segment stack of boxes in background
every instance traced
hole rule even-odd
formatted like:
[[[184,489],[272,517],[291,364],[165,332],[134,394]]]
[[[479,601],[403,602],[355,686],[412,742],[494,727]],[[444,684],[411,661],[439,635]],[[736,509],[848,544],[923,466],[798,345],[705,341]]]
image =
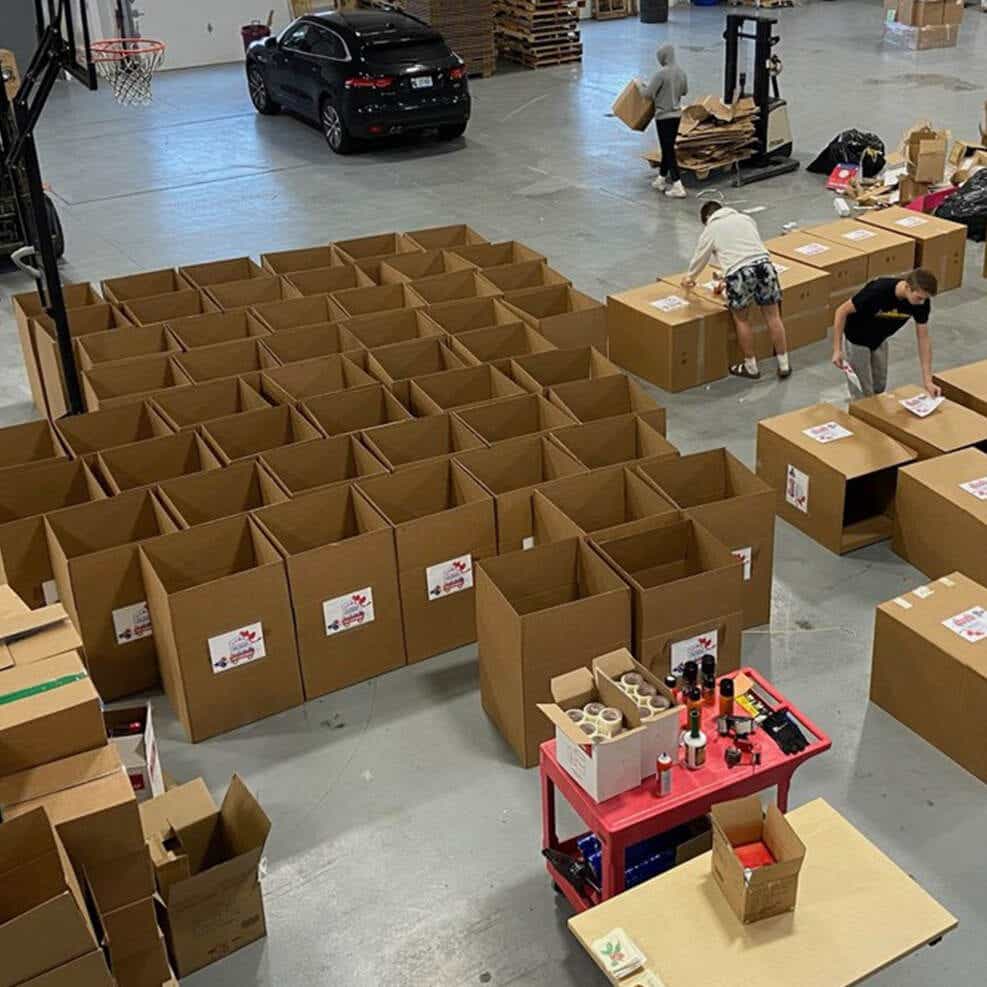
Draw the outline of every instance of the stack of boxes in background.
[[[957,44],[959,28],[963,20],[964,0],[884,0],[884,43],[893,47],[914,50],[922,50],[952,47]]]

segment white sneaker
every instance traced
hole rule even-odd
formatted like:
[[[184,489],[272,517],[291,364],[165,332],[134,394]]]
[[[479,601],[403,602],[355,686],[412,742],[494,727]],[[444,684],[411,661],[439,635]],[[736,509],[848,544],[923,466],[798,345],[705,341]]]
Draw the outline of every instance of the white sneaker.
[[[687,197],[687,193],[680,181],[674,183],[671,187],[665,190],[665,195],[671,198],[683,199]]]
[[[660,192],[664,192],[667,187],[667,182],[664,176],[659,175],[659,176],[655,178],[651,184],[652,188]]]

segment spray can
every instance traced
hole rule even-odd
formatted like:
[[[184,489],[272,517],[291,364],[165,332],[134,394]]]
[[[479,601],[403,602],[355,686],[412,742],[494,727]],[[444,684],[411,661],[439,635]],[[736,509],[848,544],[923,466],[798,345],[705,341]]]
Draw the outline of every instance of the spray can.
[[[672,771],[673,763],[672,758],[667,754],[663,753],[658,756],[656,763],[656,796],[662,797],[671,794],[672,790]]]
[[[697,770],[703,767],[706,761],[706,751],[707,743],[705,734],[700,728],[700,713],[698,709],[690,710],[689,718],[690,726],[689,732],[684,737],[686,767],[691,770]]]
[[[673,674],[667,674],[664,679],[664,683],[667,689],[671,692],[672,696],[676,703],[678,702],[680,697],[678,677]]]

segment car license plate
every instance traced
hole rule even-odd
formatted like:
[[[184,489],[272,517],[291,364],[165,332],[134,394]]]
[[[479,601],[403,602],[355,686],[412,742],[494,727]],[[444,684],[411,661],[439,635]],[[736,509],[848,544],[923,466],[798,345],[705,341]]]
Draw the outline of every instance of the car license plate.
[[[411,82],[412,88],[419,89],[424,89],[433,87],[433,79],[429,76],[423,76],[421,77],[412,77]]]

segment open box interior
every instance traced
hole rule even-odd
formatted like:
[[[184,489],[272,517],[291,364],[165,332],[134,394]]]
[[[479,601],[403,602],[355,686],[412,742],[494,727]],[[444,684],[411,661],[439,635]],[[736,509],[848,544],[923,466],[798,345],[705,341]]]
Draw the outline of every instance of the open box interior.
[[[641,386],[624,373],[613,375],[560,383],[552,386],[551,397],[575,416],[578,421],[586,422],[629,414],[648,414],[665,411]]]
[[[293,273],[285,278],[293,290],[301,297],[330,294],[339,291],[353,288],[372,287],[376,283],[364,271],[353,265],[337,265],[310,269]]]
[[[262,346],[258,338],[245,338],[197,348],[176,356],[175,360],[193,383],[201,383],[275,367],[279,363]]]
[[[293,408],[284,405],[238,414],[208,422],[202,426],[204,436],[228,462],[256,455],[264,451],[298,442],[304,442],[323,437],[319,431]]]
[[[169,352],[137,358],[120,363],[98,365],[83,373],[88,392],[100,402],[137,395],[147,394],[154,391],[189,384],[189,377],[174,363],[175,359]]]
[[[109,301],[120,304],[137,299],[152,297],[188,289],[192,286],[174,269],[170,268],[107,279],[101,282],[103,296]]]
[[[298,327],[338,320],[339,312],[327,296],[312,296],[258,304],[252,306],[253,311],[265,326],[275,332]]]
[[[162,501],[177,519],[192,527],[284,501],[287,497],[274,479],[254,462],[244,462],[219,470],[205,472],[162,482],[158,488]]]
[[[842,551],[851,551],[854,547],[866,545],[891,537],[893,533],[895,496],[897,483],[897,468],[892,467],[861,476],[847,479],[843,505],[843,529],[841,537]]]
[[[145,540],[172,531],[174,527],[167,513],[151,492],[145,490],[127,492],[114,497],[73,506],[46,516],[48,527],[66,557],[70,559]]]
[[[419,309],[396,309],[385,312],[342,319],[340,324],[363,346],[368,349],[428,337],[443,336],[443,331],[431,318]]]
[[[592,347],[581,347],[572,349],[556,349],[517,358],[515,362],[517,367],[538,386],[549,387],[571,381],[576,381],[600,377],[624,375],[623,371]]]
[[[469,362],[489,363],[494,364],[502,371],[506,371],[507,365],[512,358],[554,350],[554,345],[528,326],[519,321],[463,332],[452,339],[453,351],[473,358]]]
[[[181,346],[163,325],[143,327],[129,327],[125,333],[115,329],[82,337],[77,344],[80,369],[88,369],[94,365],[182,350]]]
[[[84,415],[68,417],[60,420],[57,427],[63,439],[74,455],[85,456],[119,445],[140,441],[168,433],[172,430],[156,416],[151,414],[146,402],[134,402]]]
[[[474,268],[453,272],[416,280],[413,285],[414,291],[430,305],[469,298],[498,296],[503,293]]]
[[[264,348],[284,365],[330,355],[351,352],[362,348],[360,342],[338,323],[325,322],[281,331],[267,336],[263,342]]]
[[[188,350],[269,335],[269,330],[250,310],[235,310],[227,312],[218,312],[170,320],[168,326],[172,336]]]
[[[484,271],[484,277],[502,291],[507,292],[529,288],[542,287],[554,285],[569,285],[572,281],[549,266],[546,262],[538,260],[528,260],[505,265]]]
[[[569,454],[540,435],[529,435],[506,441],[488,449],[480,449],[457,457],[459,462],[494,495],[504,494],[538,485],[585,471]]]
[[[227,311],[233,309],[278,301],[293,297],[287,290],[285,281],[280,276],[266,275],[222,284],[213,284],[207,289],[207,293],[220,309]]]
[[[353,317],[398,309],[424,307],[425,302],[407,283],[377,285],[370,287],[347,289],[334,293],[331,298],[345,316]]]
[[[40,420],[4,428],[0,434],[0,468],[65,457],[65,453],[54,430],[48,421]]]
[[[440,413],[444,411],[505,397],[523,395],[522,389],[503,374],[492,367],[485,365],[422,376],[411,381],[411,399],[414,411],[423,415]]]
[[[202,288],[266,276],[266,272],[247,255],[235,258],[219,260],[179,268],[179,274],[196,287]]]
[[[518,320],[518,315],[495,297],[481,297],[435,304],[429,307],[429,316],[444,331],[453,335],[504,324],[515,324]]]
[[[324,395],[307,399],[301,407],[306,416],[331,436],[340,435],[372,428],[394,422],[411,420],[411,414],[384,386],[378,385]]]
[[[387,383],[464,367],[463,361],[453,354],[439,338],[425,338],[381,347],[368,351],[368,364],[376,376]]]
[[[479,436],[488,442],[493,443],[574,424],[570,416],[544,399],[540,394],[530,394],[511,398],[507,398],[471,408],[465,408],[457,413]]]
[[[352,434],[271,449],[260,456],[261,461],[291,496],[295,496],[309,490],[358,478],[387,473],[386,469]]]
[[[678,451],[660,433],[637,416],[629,415],[599,420],[558,430],[554,434],[557,440],[588,468],[596,469],[647,458],[678,456]]]
[[[313,247],[266,253],[261,255],[261,262],[264,269],[274,274],[284,275],[333,266],[345,266],[345,263],[330,243]]]
[[[259,392],[259,375],[255,375],[257,387],[251,386],[249,379],[231,377],[157,394],[149,402],[160,419],[175,429],[188,429],[210,420],[249,411],[267,408],[272,405]]]
[[[480,270],[529,261],[545,261],[545,257],[532,249],[517,241],[501,241],[501,242],[449,247],[449,251],[476,265]]]
[[[192,288],[186,288],[155,296],[138,298],[124,304],[124,314],[138,325],[154,324],[178,318],[192,316],[217,311],[217,305],[203,291]]]
[[[374,451],[392,468],[473,449],[482,448],[485,444],[471,429],[454,415],[437,415],[424,418],[390,424],[366,431],[363,436],[369,447]]]
[[[347,260],[351,261],[379,258],[409,252],[416,252],[423,249],[402,234],[394,233],[388,233],[337,241],[333,244],[337,251]]]
[[[265,393],[269,390],[285,401],[292,400],[296,401],[337,391],[370,385],[378,382],[343,355],[333,354],[264,371]]]
[[[100,468],[109,485],[119,492],[155,483],[162,480],[221,467],[221,463],[200,436],[191,431],[179,433],[105,450],[99,453]]]
[[[409,253],[389,258],[381,264],[382,279],[386,283],[395,283],[403,281],[414,281],[470,268],[472,265],[456,255],[441,249],[431,249],[416,253]]]
[[[60,508],[90,501],[104,496],[89,468],[80,460],[61,460],[34,466],[27,470],[0,471],[0,525],[56,510]]]
[[[409,231],[404,234],[405,238],[409,240],[417,246],[426,250],[451,248],[470,245],[486,243],[486,238],[466,224],[452,224]]]
[[[454,463],[447,460],[439,460],[385,476],[359,481],[358,487],[393,525],[397,525],[458,508],[467,504],[488,499],[487,495],[476,481]]]

